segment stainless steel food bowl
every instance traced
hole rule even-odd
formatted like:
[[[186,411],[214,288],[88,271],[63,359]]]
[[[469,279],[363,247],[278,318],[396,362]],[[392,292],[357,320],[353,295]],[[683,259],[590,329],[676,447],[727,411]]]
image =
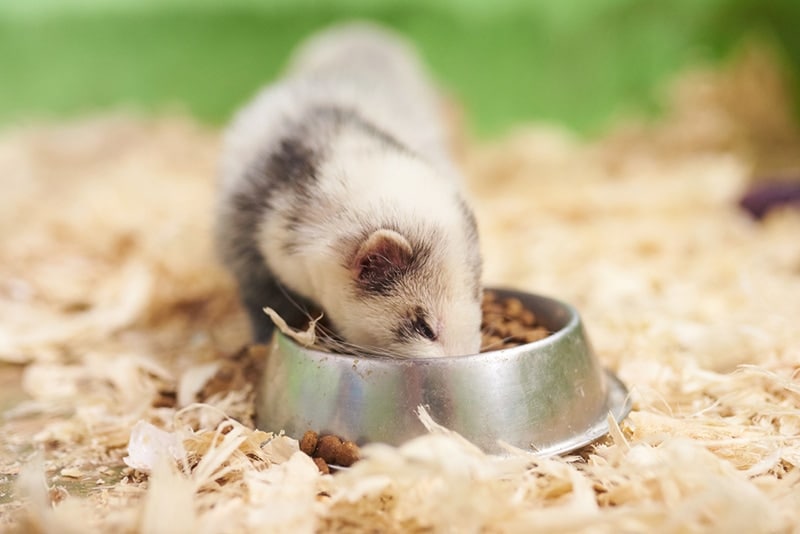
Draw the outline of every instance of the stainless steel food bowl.
[[[503,453],[497,440],[544,455],[564,453],[590,443],[608,432],[607,414],[620,422],[631,409],[625,386],[611,373],[600,366],[591,348],[578,313],[572,306],[547,297],[507,290],[494,290],[498,296],[519,298],[553,334],[544,339],[517,347],[472,355],[434,359],[409,359],[335,354],[303,348],[278,332],[273,339],[259,390],[257,417],[259,427],[268,430],[285,430],[287,434],[299,437],[307,430],[334,434],[357,443],[382,442],[396,445],[426,432],[416,413],[418,406],[423,405],[436,422],[459,433],[488,453]]]

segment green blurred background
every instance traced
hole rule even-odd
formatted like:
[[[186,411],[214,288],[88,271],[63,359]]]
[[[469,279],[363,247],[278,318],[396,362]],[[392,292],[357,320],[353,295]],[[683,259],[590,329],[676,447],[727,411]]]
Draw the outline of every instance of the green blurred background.
[[[178,108],[215,125],[225,121],[233,109],[278,73],[289,51],[303,36],[333,21],[355,17],[378,20],[412,37],[440,80],[464,102],[472,128],[482,135],[495,135],[520,122],[531,119],[558,122],[588,135],[599,132],[620,114],[658,112],[659,87],[680,69],[693,64],[717,63],[730,57],[745,39],[757,38],[773,46],[790,72],[800,65],[800,0],[447,0],[439,2],[420,0],[349,0],[330,2],[278,0],[0,0],[0,126],[32,119],[71,116],[93,111],[123,107],[158,113]],[[800,89],[796,83],[792,91],[800,103]]]

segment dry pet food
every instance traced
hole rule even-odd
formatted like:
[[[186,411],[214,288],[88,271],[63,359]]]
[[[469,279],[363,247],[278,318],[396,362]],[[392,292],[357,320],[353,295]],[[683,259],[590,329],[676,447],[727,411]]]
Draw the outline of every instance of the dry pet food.
[[[500,298],[494,291],[485,291],[482,304],[483,318],[481,327],[482,333],[481,352],[514,347],[546,338],[551,333],[543,326],[538,324],[535,314],[524,307],[521,301],[517,298]]]
[[[305,432],[300,441],[300,450],[313,458],[321,472],[326,473],[330,472],[328,466],[329,464],[342,467],[349,467],[359,459],[360,453],[358,446],[353,442],[344,440],[337,436],[333,435],[321,435],[311,430]]]

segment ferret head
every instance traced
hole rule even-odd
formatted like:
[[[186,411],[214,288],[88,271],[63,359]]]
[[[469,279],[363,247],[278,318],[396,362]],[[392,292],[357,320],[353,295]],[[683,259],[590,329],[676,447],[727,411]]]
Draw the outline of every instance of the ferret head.
[[[378,353],[388,353],[403,357],[437,357],[473,354],[479,352],[481,313],[480,258],[474,228],[467,228],[467,235],[442,235],[446,230],[417,229],[417,235],[405,235],[390,228],[379,228],[355,241],[346,266],[350,277],[349,290],[340,309],[347,309],[347,316],[331,317],[337,329],[348,342]]]

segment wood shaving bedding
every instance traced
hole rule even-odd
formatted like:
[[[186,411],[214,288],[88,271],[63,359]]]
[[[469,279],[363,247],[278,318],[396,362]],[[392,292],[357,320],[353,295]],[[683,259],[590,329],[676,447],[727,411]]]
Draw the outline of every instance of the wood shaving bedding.
[[[598,356],[630,385],[634,406],[631,416],[604,441],[568,457],[544,459],[516,450],[507,457],[486,456],[466,441],[428,422],[435,431],[399,447],[368,445],[353,468],[333,476],[320,474],[313,460],[299,450],[298,437],[252,427],[253,388],[262,349],[240,350],[247,338],[247,322],[237,303],[233,285],[214,260],[210,241],[212,181],[219,136],[182,118],[101,117],[63,125],[10,129],[0,136],[0,169],[5,193],[0,199],[0,360],[23,366],[24,399],[6,412],[0,433],[0,529],[47,532],[177,532],[448,531],[527,532],[713,531],[789,532],[800,523],[800,212],[781,208],[757,224],[736,207],[749,182],[766,173],[796,171],[800,143],[777,72],[765,56],[753,52],[724,72],[692,72],[679,81],[669,112],[656,124],[626,124],[596,142],[584,143],[551,128],[529,126],[491,144],[471,144],[464,152],[482,235],[487,284],[522,288],[570,301],[581,311]]]

